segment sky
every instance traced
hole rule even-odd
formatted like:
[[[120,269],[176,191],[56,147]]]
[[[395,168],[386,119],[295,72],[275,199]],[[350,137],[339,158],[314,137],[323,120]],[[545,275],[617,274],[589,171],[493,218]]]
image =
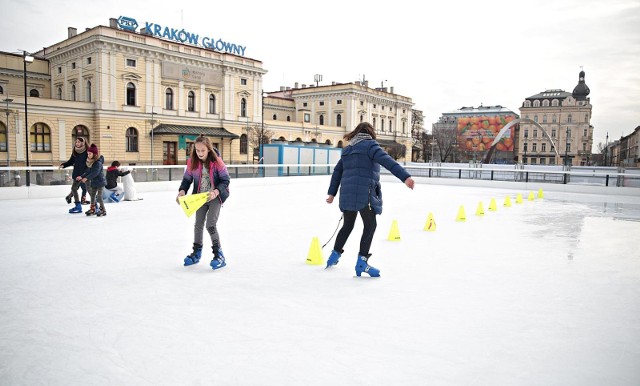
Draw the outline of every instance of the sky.
[[[519,2],[506,0],[428,2],[418,7],[410,0],[355,2],[329,0],[311,4],[297,1],[263,1],[225,2],[193,1],[189,2],[92,0],[83,2],[62,0],[54,7],[43,1],[26,0],[18,2],[2,0],[3,13],[10,16],[0,24],[0,50],[11,52],[21,49],[36,51],[66,38],[69,25],[81,31],[99,25],[108,25],[108,19],[123,16],[135,18],[141,25],[145,21],[215,37],[246,46],[246,56],[263,61],[268,72],[264,79],[264,91],[276,91],[282,86],[314,83],[315,73],[324,76],[321,84],[344,83],[367,79],[371,87],[394,87],[395,93],[412,98],[415,108],[423,111],[427,130],[444,113],[466,106],[501,105],[517,113],[525,98],[548,89],[561,89],[570,93],[577,84],[579,71],[584,70],[593,108],[594,150],[599,142],[612,141],[630,133],[640,124],[640,34],[636,31],[640,21],[640,0],[572,0]]]
[[[324,245],[338,226],[339,206],[324,202],[330,176],[231,180],[231,195],[222,208],[217,226],[228,265],[220,271],[210,270],[210,241],[205,237],[204,256],[198,265],[182,267],[183,258],[191,250],[194,217],[187,218],[175,202],[178,181],[161,190],[150,192],[148,183],[135,184],[141,200],[108,204],[106,218],[66,213],[71,206],[63,200],[69,186],[44,186],[50,198],[2,199],[5,192],[27,188],[0,188],[0,384],[5,385],[387,385],[508,385],[587,386],[640,384],[640,322],[639,197],[557,192],[559,186],[530,184],[533,192],[542,187],[545,198],[516,204],[515,197],[524,190],[440,185],[418,177],[413,191],[391,176],[382,177],[384,207],[373,242],[370,263],[381,270],[380,279],[354,278],[354,268],[362,225],[358,220],[338,265],[329,269],[306,263],[314,236]],[[479,201],[486,209],[491,198],[498,200],[497,211],[474,216]],[[400,241],[387,241],[393,220],[397,221]],[[436,223],[435,233],[422,230],[431,211]],[[455,221],[460,204],[466,208],[466,222]],[[319,252],[325,262],[333,242]],[[501,204],[508,195],[513,202],[510,208]]]

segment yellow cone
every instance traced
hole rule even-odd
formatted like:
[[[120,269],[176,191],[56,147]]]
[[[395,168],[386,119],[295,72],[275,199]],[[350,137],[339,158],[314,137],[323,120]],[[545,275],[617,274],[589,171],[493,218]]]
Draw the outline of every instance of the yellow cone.
[[[466,221],[466,219],[465,210],[463,205],[461,205],[458,212],[456,219],[456,221],[460,221],[462,222]]]
[[[518,193],[516,197],[516,203],[518,204],[522,204],[523,202],[523,198],[521,193]]]
[[[537,195],[537,198],[540,199],[544,198],[544,194],[542,188],[540,188]]]
[[[479,202],[475,215],[478,216],[483,216],[485,214],[483,205],[482,201],[480,202]]]
[[[311,244],[306,261],[307,264],[312,265],[322,265],[323,263],[322,251],[320,245],[318,237],[314,237]]]
[[[400,234],[398,226],[397,220],[393,220],[391,228],[388,236],[388,240],[391,241],[400,241]]]
[[[489,211],[497,211],[497,207],[495,198],[492,198],[490,202],[490,204],[488,208]]]
[[[423,230],[426,231],[434,232],[436,229],[436,224],[432,213],[430,212],[429,214]]]
[[[506,207],[510,207],[512,206],[510,196],[506,196],[504,203],[505,208]]]
[[[206,203],[209,196],[209,192],[204,192],[206,193],[201,193],[182,196],[178,198],[179,203],[185,214],[189,217],[194,213],[201,207]]]
[[[533,191],[531,191],[528,196],[528,201],[534,201],[535,199],[535,197]]]

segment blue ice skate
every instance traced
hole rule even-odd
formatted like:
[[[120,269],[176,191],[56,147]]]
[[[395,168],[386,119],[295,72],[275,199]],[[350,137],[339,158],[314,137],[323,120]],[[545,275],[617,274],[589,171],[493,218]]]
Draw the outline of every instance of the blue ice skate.
[[[118,195],[115,191],[114,193],[112,193],[109,197],[111,200],[117,203],[120,202],[119,193]]]
[[[214,271],[215,270],[222,268],[226,266],[226,262],[222,251],[219,247],[218,250],[214,249],[214,257],[210,263],[210,265]]]
[[[333,249],[327,261],[327,264],[325,269],[331,267],[329,266],[337,265],[343,251],[342,249],[341,252],[338,252],[334,250]]]
[[[359,255],[355,268],[356,274],[359,278],[363,272],[368,274],[372,277],[380,277],[380,271],[376,268],[373,267],[368,264],[368,260],[370,256],[370,253],[365,256]]]
[[[189,266],[198,263],[201,257],[202,249],[202,245],[194,243],[193,248],[193,252],[187,256],[184,260],[184,266]]]
[[[76,202],[74,207],[69,210],[69,213],[82,213],[83,210],[81,204],[78,202]]]

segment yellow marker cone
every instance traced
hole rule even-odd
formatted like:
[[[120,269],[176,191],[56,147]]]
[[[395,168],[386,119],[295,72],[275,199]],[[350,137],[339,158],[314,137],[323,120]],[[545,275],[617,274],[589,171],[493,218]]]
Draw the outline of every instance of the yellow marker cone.
[[[506,196],[504,203],[505,208],[506,207],[510,207],[512,206],[510,196]]]
[[[434,232],[436,229],[436,224],[432,213],[430,212],[429,214],[423,230],[426,231]]]
[[[478,216],[483,216],[485,214],[483,205],[482,201],[480,201],[477,208],[475,215]]]
[[[206,203],[209,196],[209,192],[204,192],[206,193],[201,193],[189,195],[182,196],[178,198],[180,206],[188,217],[189,217],[194,213],[201,207]]]
[[[497,208],[496,201],[493,197],[490,202],[490,204],[488,208],[489,211],[497,211]]]
[[[537,198],[540,199],[544,198],[544,194],[542,188],[540,188],[537,195]]]
[[[318,238],[314,237],[311,244],[306,261],[307,264],[312,265],[321,265],[325,262],[323,262],[322,252]]]
[[[516,203],[518,204],[522,204],[523,202],[523,198],[521,193],[518,193],[516,197]]]
[[[528,196],[528,201],[534,201],[535,199],[535,197],[533,191],[531,191]]]
[[[398,226],[397,220],[393,220],[391,228],[388,236],[388,240],[391,241],[400,241],[400,234]]]
[[[461,205],[458,212],[456,219],[456,221],[464,222],[466,219],[465,210],[463,205]]]

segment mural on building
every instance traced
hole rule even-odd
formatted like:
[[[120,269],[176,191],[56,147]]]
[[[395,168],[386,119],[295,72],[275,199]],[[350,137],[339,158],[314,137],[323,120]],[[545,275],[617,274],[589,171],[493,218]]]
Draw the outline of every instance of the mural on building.
[[[517,118],[515,115],[505,114],[497,114],[495,115],[477,115],[461,116],[457,117],[457,140],[459,149],[479,158],[490,148],[491,144],[504,125]],[[496,150],[500,152],[514,152],[514,148],[515,130],[510,129],[510,132],[504,135],[496,146]]]

